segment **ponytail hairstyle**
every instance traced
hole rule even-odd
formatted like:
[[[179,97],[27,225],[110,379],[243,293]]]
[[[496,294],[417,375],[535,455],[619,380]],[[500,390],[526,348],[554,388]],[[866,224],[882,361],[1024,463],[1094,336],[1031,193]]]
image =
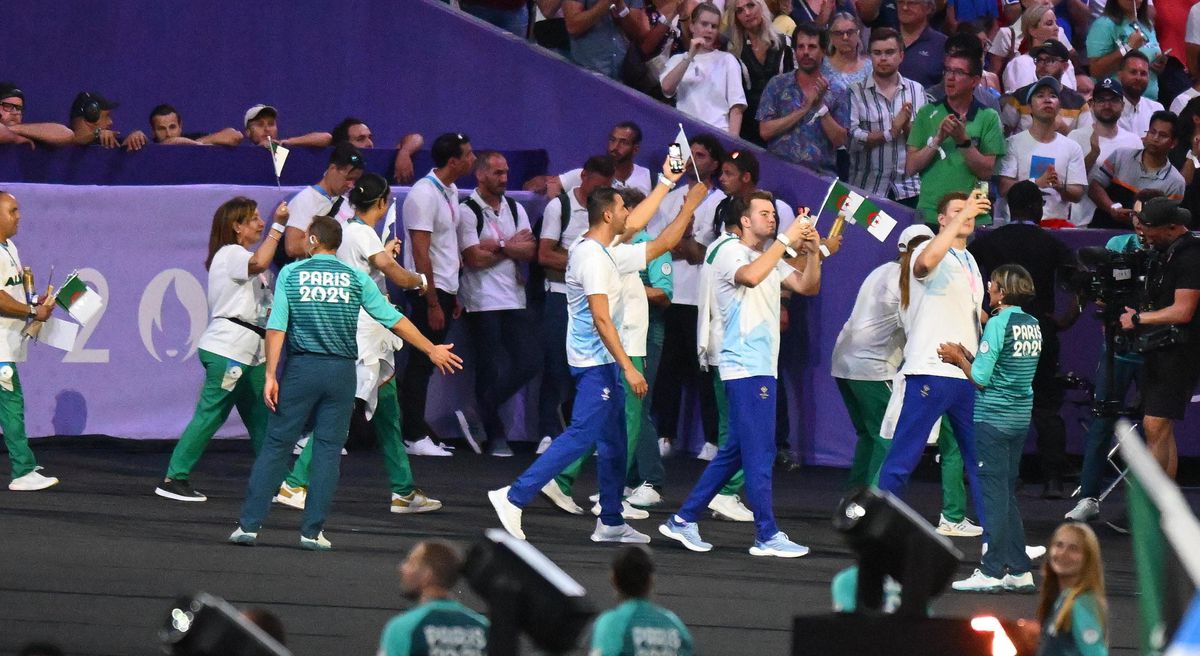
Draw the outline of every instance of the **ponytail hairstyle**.
[[[927,235],[918,235],[909,241],[906,246],[906,250],[899,256],[900,270],[900,279],[899,283],[900,291],[900,307],[902,310],[907,309],[910,301],[910,294],[911,260],[913,253],[917,246],[932,238]]]

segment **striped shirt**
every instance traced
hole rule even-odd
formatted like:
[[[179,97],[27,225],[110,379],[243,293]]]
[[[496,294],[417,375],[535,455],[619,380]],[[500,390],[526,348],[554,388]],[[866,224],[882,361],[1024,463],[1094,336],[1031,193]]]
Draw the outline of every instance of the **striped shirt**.
[[[1038,321],[1018,307],[1005,307],[987,322],[971,368],[972,380],[984,388],[977,392],[973,421],[1004,429],[1024,430],[1028,428],[1031,415],[1033,399],[1032,382],[1042,350],[1042,336]]]
[[[891,101],[879,91],[876,78],[872,76],[850,88],[850,143],[851,161],[849,182],[863,189],[873,196],[889,196],[895,199],[904,199],[917,196],[921,190],[919,176],[905,176],[906,144],[903,138],[892,138],[874,147],[867,146],[869,132],[880,131],[887,135],[894,119],[906,102],[911,103],[913,116],[927,102],[922,84],[902,77]]]
[[[320,254],[289,264],[281,270],[277,280],[273,306],[266,329],[286,332],[288,354],[303,353],[329,355],[356,359],[358,352],[356,340],[359,310],[360,306],[373,318],[389,328],[394,327],[403,317],[387,300],[368,276],[337,260],[333,255]]]

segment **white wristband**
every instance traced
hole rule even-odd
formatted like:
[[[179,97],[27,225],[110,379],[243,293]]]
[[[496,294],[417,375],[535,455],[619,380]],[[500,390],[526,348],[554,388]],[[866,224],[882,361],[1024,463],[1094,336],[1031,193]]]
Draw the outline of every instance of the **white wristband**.
[[[657,180],[659,184],[666,186],[670,190],[676,188],[676,183],[672,181],[664,175],[660,173]]]
[[[1192,163],[1195,168],[1200,169],[1200,159],[1192,152],[1188,152],[1187,159]]]
[[[273,231],[278,232],[282,234],[285,230],[286,226],[283,224],[277,223],[273,223],[270,230]]]
[[[618,12],[615,13],[618,18],[623,18],[629,15],[630,11],[629,7],[627,6]],[[610,5],[610,7],[615,9],[615,5]]]
[[[413,289],[419,290],[423,289],[427,286],[428,282],[427,277],[423,272],[419,274],[419,285]]]
[[[785,246],[785,249],[789,249],[791,246],[791,240],[785,233],[781,233],[776,235],[775,239],[780,243]]]

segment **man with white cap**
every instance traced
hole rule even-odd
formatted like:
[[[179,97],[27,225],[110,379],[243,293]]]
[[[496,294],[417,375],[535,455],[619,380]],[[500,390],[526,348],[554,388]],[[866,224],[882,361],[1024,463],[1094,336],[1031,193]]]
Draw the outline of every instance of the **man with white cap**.
[[[332,135],[327,132],[313,132],[280,140],[278,136],[278,128],[277,124],[278,112],[275,107],[263,104],[256,104],[246,111],[244,117],[244,129],[247,140],[254,145],[263,146],[268,146],[268,140],[290,147],[326,147],[332,145]]]
[[[831,369],[858,438],[847,486],[851,488],[875,484],[889,444],[880,435],[880,429],[891,394],[891,382],[896,375],[903,358],[905,335],[900,319],[901,305],[900,279],[902,267],[908,264],[908,255],[915,246],[934,237],[932,230],[924,224],[914,224],[901,231],[897,244],[899,255],[897,260],[884,263],[869,273],[860,288],[852,310],[835,343]]]

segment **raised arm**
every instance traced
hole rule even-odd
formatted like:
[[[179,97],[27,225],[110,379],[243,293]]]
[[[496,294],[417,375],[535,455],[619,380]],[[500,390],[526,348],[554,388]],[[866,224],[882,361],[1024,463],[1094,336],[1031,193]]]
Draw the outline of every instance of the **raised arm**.
[[[973,190],[963,208],[952,217],[948,221],[920,254],[914,264],[914,274],[919,279],[923,278],[939,265],[957,238],[962,226],[967,220],[985,212],[989,210],[991,206],[990,201],[977,190]]]
[[[266,238],[261,242],[248,263],[248,276],[254,276],[268,269],[271,265],[282,235],[278,230],[274,230],[268,225]],[[280,203],[273,215],[274,224],[286,225],[289,217],[286,201]]]
[[[708,189],[704,183],[698,183],[689,189],[679,213],[673,221],[665,227],[659,235],[646,245],[646,259],[647,263],[676,247],[691,225],[695,210],[706,197]]]
[[[660,181],[646,198],[631,211],[626,219],[625,229],[620,239],[627,241],[646,227],[653,217],[662,201],[673,186],[683,175],[683,171],[676,173],[671,172],[669,165],[669,160],[664,160],[661,175],[671,182],[671,186],[664,184]]]

